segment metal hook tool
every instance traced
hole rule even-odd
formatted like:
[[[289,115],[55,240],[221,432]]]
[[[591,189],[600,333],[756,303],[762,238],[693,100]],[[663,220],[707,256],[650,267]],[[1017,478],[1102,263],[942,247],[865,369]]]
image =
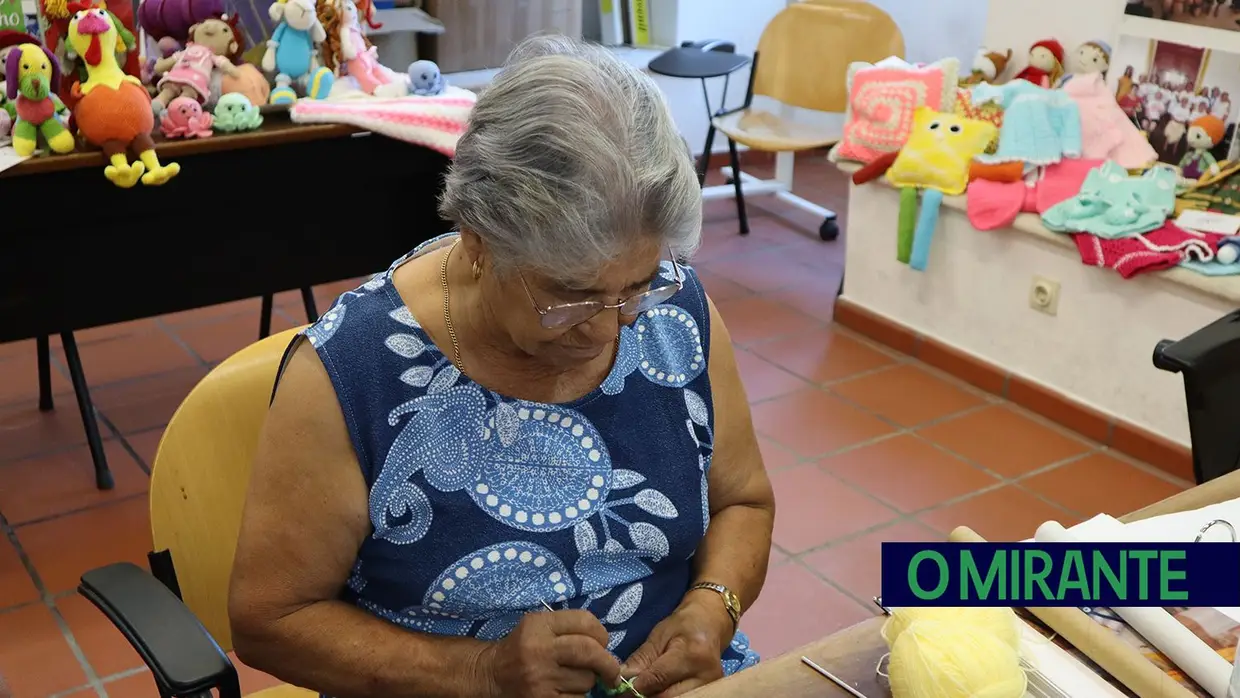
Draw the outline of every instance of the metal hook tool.
[[[802,655],[801,661],[815,671],[832,682],[855,698],[867,698],[866,696],[839,678],[807,657]]]
[[[1216,519],[1209,522],[1202,527],[1194,540],[1194,543],[1200,543],[1207,532],[1216,525],[1224,527],[1229,531],[1232,544],[1237,542],[1237,531],[1233,524],[1226,520],[1222,519]]]
[[[635,698],[645,698],[640,692],[635,689],[631,678],[626,678],[620,675],[619,679],[620,685],[618,688],[626,691]],[[539,601],[548,612],[555,612],[555,610],[549,603],[544,600]]]

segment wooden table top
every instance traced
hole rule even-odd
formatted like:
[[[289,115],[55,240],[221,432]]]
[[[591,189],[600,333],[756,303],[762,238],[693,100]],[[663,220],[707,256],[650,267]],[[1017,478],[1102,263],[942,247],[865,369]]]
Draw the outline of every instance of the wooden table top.
[[[888,650],[879,633],[884,617],[875,617],[782,656],[763,661],[758,665],[691,693],[692,698],[850,698],[848,693],[801,662],[801,655],[806,656],[856,689],[868,698],[887,698],[891,695],[884,681],[876,675],[877,663]],[[1119,518],[1126,522],[1194,509],[1240,497],[1240,470],[1183,492]]]
[[[362,131],[350,126],[335,124],[296,124],[290,121],[285,110],[264,114],[264,123],[258,130],[243,133],[219,134],[199,139],[165,139],[158,133],[154,134],[157,152],[162,161],[167,162],[192,155],[347,137]],[[101,150],[83,149],[64,155],[53,154],[33,157],[10,169],[0,172],[0,178],[52,173],[83,168],[103,168],[106,164]]]

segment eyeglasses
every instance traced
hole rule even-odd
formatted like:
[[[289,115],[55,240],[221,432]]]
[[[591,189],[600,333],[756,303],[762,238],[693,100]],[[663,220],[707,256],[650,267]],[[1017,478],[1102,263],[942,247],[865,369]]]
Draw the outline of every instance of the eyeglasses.
[[[671,264],[674,275],[672,283],[647,290],[624,299],[614,304],[609,304],[598,301],[586,301],[547,306],[540,306],[534,297],[529,285],[524,276],[519,274],[523,286],[529,300],[540,317],[541,326],[546,329],[558,329],[574,326],[586,322],[605,310],[618,309],[621,314],[629,316],[636,316],[655,307],[671,298],[683,288],[684,282],[683,272],[679,264],[672,258]]]

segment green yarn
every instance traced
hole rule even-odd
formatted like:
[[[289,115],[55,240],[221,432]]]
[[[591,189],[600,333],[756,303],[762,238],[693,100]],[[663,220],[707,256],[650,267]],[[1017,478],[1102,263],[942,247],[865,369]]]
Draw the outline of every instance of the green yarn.
[[[600,678],[597,682],[598,688],[607,695],[611,696],[628,694],[634,698],[646,698],[633,687],[631,679],[627,679],[621,678],[619,685],[614,688],[605,686]]]
[[[913,187],[902,187],[900,191],[900,202],[898,215],[897,236],[897,260],[904,264],[908,264],[911,258],[914,236],[918,215],[918,190]]]

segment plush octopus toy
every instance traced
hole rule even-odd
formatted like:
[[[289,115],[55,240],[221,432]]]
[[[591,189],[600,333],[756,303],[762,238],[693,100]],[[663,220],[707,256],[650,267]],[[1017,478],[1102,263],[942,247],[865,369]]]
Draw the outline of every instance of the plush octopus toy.
[[[901,191],[897,233],[897,260],[918,271],[924,271],[927,265],[930,247],[944,196],[957,196],[964,193],[968,185],[973,158],[982,153],[998,131],[993,123],[938,112],[924,105],[915,111],[909,136],[905,144],[898,152],[889,154],[869,164],[854,174],[853,181],[859,185],[884,173],[888,182]]]

